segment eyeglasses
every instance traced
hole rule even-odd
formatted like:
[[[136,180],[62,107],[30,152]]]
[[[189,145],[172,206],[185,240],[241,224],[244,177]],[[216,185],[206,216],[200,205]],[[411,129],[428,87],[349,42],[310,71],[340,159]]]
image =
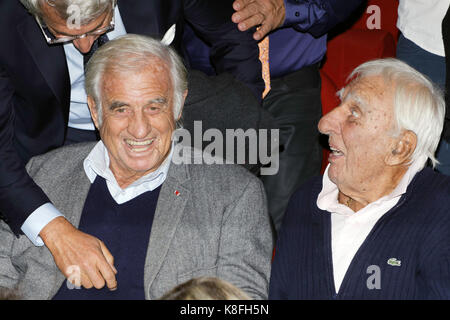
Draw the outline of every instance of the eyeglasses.
[[[115,8],[117,0],[112,0],[111,20],[109,25],[81,35],[67,36],[62,36],[54,35],[48,28],[45,24],[39,17],[35,16],[35,18],[48,44],[57,44],[69,42],[80,39],[90,36],[98,36],[113,30],[115,27]]]

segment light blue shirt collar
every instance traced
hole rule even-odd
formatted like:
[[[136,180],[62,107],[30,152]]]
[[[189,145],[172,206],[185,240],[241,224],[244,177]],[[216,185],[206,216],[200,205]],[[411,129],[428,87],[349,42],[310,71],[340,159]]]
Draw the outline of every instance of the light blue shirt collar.
[[[108,152],[102,141],[99,141],[91,151],[84,161],[83,165],[86,175],[92,184],[98,175],[106,180],[107,186],[110,193],[114,200],[119,204],[124,203],[148,191],[152,191],[162,185],[166,178],[172,160],[174,145],[172,144],[171,150],[168,156],[158,168],[158,169],[142,177],[135,181],[123,190],[118,184],[117,181],[109,167],[110,163]]]

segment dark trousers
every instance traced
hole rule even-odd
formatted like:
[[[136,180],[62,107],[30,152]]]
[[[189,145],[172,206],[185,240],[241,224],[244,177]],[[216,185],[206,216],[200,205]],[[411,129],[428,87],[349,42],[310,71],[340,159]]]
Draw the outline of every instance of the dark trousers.
[[[310,178],[320,174],[322,155],[322,151],[319,141],[319,134],[317,125],[322,113],[321,100],[321,82],[318,65],[313,65],[279,78],[271,79],[271,89],[263,102],[263,107],[274,116],[277,126],[280,130],[280,141],[281,147],[279,169],[277,175],[267,176],[261,176],[267,194],[269,210],[276,232],[279,231],[290,196],[303,183]]]

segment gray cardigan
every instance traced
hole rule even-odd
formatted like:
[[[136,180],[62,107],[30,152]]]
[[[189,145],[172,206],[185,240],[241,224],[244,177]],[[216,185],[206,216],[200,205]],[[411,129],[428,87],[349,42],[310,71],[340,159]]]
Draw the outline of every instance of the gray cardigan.
[[[243,168],[235,165],[212,165],[176,164],[172,163],[159,196],[146,257],[144,276],[145,299],[157,299],[173,287],[191,278],[201,276],[215,276],[233,283],[254,298],[267,299],[273,240],[263,187],[260,181]],[[24,236],[16,238],[5,223],[0,222],[0,287],[17,288],[24,299],[51,299],[66,279],[55,265],[51,254],[46,247],[36,247]],[[26,168],[34,180],[44,191],[53,203],[74,226],[78,226],[87,194],[91,185],[83,169],[83,161],[93,147],[94,143],[84,143],[58,149],[30,160]]]

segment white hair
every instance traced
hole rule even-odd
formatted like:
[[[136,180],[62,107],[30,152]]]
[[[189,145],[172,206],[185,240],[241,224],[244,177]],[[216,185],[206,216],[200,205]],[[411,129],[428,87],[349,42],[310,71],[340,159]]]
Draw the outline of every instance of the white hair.
[[[30,13],[42,19],[43,17],[42,5],[45,3],[54,8],[62,19],[67,20],[74,12],[70,9],[76,6],[80,19],[81,26],[88,24],[103,14],[107,10],[112,8],[112,6],[115,2],[115,0],[20,0],[23,5],[27,8]]]
[[[431,82],[428,78],[402,61],[393,58],[379,59],[367,62],[357,67],[350,75],[347,79],[359,79],[371,76],[381,76],[387,84],[394,86],[394,100],[393,105],[396,129],[394,128],[396,136],[405,130],[413,131],[417,137],[417,146],[411,158],[411,163],[422,158],[431,160],[433,167],[439,163],[435,157],[435,153],[439,143],[444,124],[445,110],[445,103],[442,90]]]
[[[158,40],[146,36],[129,34],[106,43],[97,50],[90,60],[86,68],[85,80],[85,84],[87,95],[92,97],[95,101],[99,124],[101,127],[102,117],[101,94],[102,84],[106,71],[123,72],[137,72],[154,63],[154,58],[163,61],[170,71],[173,93],[173,112],[175,120],[179,119],[184,101],[184,95],[188,88],[187,79],[187,72],[182,60],[172,48],[163,44]]]

